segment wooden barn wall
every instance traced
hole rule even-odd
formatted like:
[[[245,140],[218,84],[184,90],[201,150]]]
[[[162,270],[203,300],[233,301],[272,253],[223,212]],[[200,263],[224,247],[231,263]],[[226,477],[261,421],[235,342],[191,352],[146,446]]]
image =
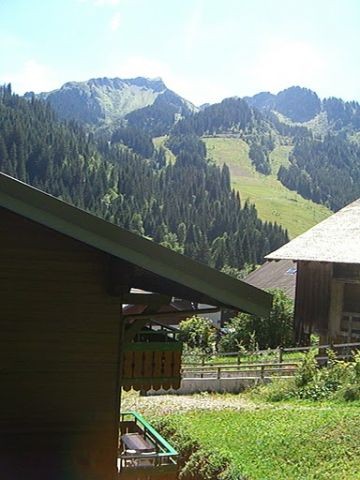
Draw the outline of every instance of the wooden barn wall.
[[[344,284],[344,291],[343,310],[346,312],[353,312],[360,313],[360,284],[353,283],[355,284]]]
[[[298,262],[297,273],[295,311],[295,320],[297,336],[299,340],[303,333],[316,330],[322,332],[327,331],[328,325],[330,299],[332,276],[332,264],[328,263],[312,262]]]
[[[79,242],[23,218],[4,209],[0,209],[0,289],[1,293],[0,340],[0,468],[2,480],[61,480],[102,480],[113,479],[116,468],[117,375],[120,301],[106,293],[108,259],[106,255]]]

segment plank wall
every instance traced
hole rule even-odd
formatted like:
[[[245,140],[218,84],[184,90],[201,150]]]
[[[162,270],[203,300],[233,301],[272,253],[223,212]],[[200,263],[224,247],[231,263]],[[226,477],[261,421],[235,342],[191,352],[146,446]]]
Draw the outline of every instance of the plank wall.
[[[312,262],[306,262],[300,261],[297,265],[296,295],[295,304],[295,321],[298,341],[304,332],[309,331],[327,332],[328,328],[332,274],[332,264],[328,263]]]
[[[120,299],[108,295],[106,290],[108,257],[103,253],[4,209],[0,209],[0,426],[0,471],[2,480],[106,480],[115,478],[116,467],[118,395],[118,348],[120,324]]]

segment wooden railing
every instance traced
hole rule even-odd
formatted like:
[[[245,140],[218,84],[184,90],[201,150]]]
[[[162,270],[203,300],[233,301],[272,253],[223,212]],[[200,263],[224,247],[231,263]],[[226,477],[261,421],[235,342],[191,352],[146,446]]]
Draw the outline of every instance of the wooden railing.
[[[210,358],[205,356],[201,358],[200,362],[184,362],[182,366],[182,378],[186,379],[213,378],[219,379],[228,378],[259,378],[261,379],[275,377],[275,376],[285,378],[294,375],[299,364],[304,356],[302,355],[295,359],[294,353],[304,354],[311,350],[317,352],[316,357],[320,364],[325,364],[328,360],[327,350],[330,349],[336,353],[336,357],[340,360],[349,359],[353,356],[353,351],[360,349],[360,342],[355,343],[329,344],[315,346],[280,348],[275,349],[261,350],[244,354],[243,352],[233,352],[215,355]],[[224,359],[228,358],[234,361],[225,362]],[[220,357],[223,361],[219,362]]]
[[[259,363],[236,365],[231,364],[190,366],[184,366],[182,372],[182,378],[187,379],[212,378],[220,380],[226,378],[237,378],[248,379],[257,378],[261,379],[277,377],[289,377],[295,374],[298,364],[296,363],[286,363]]]

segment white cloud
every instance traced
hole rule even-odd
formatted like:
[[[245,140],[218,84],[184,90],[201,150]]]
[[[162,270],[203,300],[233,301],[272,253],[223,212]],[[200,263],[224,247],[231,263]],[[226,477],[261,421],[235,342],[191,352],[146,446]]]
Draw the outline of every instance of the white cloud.
[[[49,91],[60,87],[60,81],[55,72],[47,66],[40,63],[33,59],[29,59],[15,72],[6,73],[2,74],[0,71],[0,83],[11,83],[14,91],[19,94],[22,94],[28,91],[42,92],[43,91]]]
[[[184,77],[182,73],[170,68],[169,65],[160,61],[140,56],[133,56],[125,60],[125,62],[112,68],[107,74],[110,76],[125,78],[131,78],[141,76],[151,78],[161,77],[168,88],[172,90],[186,99],[198,105],[208,102],[216,102],[221,100],[227,96],[225,88],[212,80],[205,80],[199,77],[191,76]]]
[[[19,49],[22,48],[27,47],[27,42],[19,36],[11,34],[7,32],[0,32],[0,50],[12,49],[13,48]]]
[[[152,78],[156,77],[163,76],[169,73],[169,69],[167,65],[159,61],[140,56],[133,56],[126,59],[124,63],[115,67],[116,75],[126,78],[141,76]]]
[[[93,0],[93,4],[96,6],[115,6],[119,5],[119,4],[121,0]]]
[[[309,43],[302,41],[289,42],[283,41],[276,41],[269,44],[257,57],[247,73],[252,82],[254,90],[260,91],[265,89],[275,92],[291,85],[296,85],[314,87],[319,83],[324,76],[328,66],[325,56],[318,50]]]
[[[120,12],[116,12],[112,17],[110,21],[110,30],[114,32],[118,30],[121,24],[122,20],[122,16]]]
[[[89,3],[97,7],[108,7],[106,6],[114,7],[119,5],[122,0],[76,0],[80,3]]]
[[[183,33],[184,40],[183,45],[188,49],[192,49],[196,45],[203,35],[204,29],[203,21],[204,11],[203,1],[198,1],[193,8],[184,26]]]

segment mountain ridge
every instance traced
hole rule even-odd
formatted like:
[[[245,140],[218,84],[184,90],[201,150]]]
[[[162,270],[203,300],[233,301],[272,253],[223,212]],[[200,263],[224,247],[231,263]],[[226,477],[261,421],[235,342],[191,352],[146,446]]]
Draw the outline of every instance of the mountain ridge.
[[[134,111],[152,106],[159,97],[172,95],[172,105],[174,113],[187,114],[197,111],[197,107],[168,88],[160,77],[155,78],[137,77],[127,79],[100,77],[78,82],[74,81],[67,82],[57,89],[37,94],[28,91],[24,96],[29,99],[33,97],[49,102],[61,119],[72,120],[98,127],[103,124],[117,123]]]
[[[277,146],[291,146],[287,164],[280,167],[276,177],[288,189],[298,192],[302,197],[336,210],[360,196],[360,105],[356,102],[348,102],[332,97],[321,100],[315,92],[309,89],[297,86],[290,87],[275,94],[262,92],[251,97],[230,97],[218,103],[198,108],[167,88],[162,79],[147,79],[139,76],[134,79],[109,79],[104,77],[81,83],[69,82],[59,90],[43,95],[50,103],[55,97],[69,119],[79,119],[79,103],[83,110],[83,123],[105,142],[113,140],[141,151],[152,151],[151,142],[154,137],[170,135],[169,144],[177,145],[181,136],[234,136],[246,142],[249,147],[248,155],[257,172],[267,176],[272,174],[271,154]],[[134,140],[137,131],[143,131],[138,140]]]

